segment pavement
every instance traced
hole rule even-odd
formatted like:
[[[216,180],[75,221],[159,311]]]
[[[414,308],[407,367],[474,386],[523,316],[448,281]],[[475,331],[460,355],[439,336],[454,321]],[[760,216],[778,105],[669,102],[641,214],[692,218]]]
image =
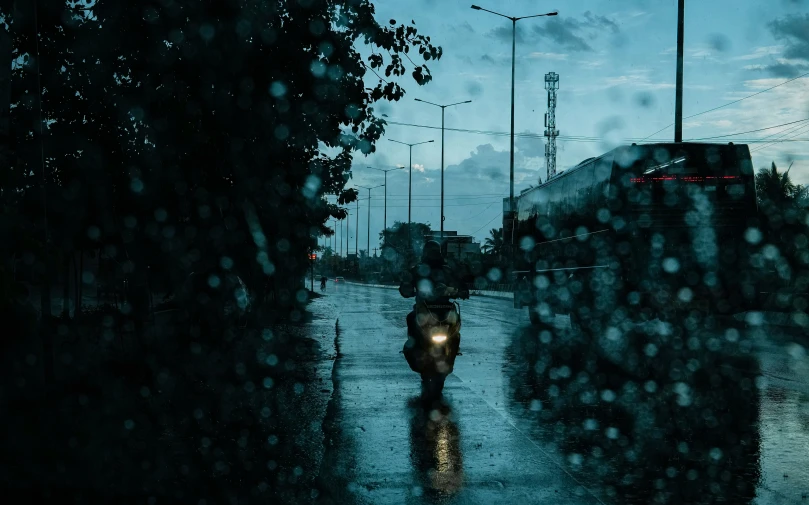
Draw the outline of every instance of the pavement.
[[[461,352],[453,374],[447,379],[443,404],[425,408],[419,400],[420,382],[400,354],[405,334],[405,316],[412,304],[394,290],[346,283],[330,284],[311,308],[317,321],[323,309],[335,318],[334,361],[332,372],[332,391],[323,425],[325,446],[320,471],[321,479],[340,494],[339,502],[371,504],[420,503],[497,504],[549,503],[558,504],[642,503],[645,499],[618,491],[643,460],[658,461],[664,453],[649,445],[651,454],[632,454],[603,461],[596,472],[579,464],[580,455],[569,448],[579,428],[566,428],[563,422],[543,423],[537,415],[539,401],[521,398],[514,390],[526,388],[524,359],[514,347],[529,326],[526,311],[514,309],[510,300],[480,297],[461,302],[463,322]],[[756,399],[741,407],[728,403],[721,413],[724,419],[732,417],[755,432],[754,437],[729,437],[727,446],[708,439],[712,457],[727,461],[740,454],[721,474],[709,466],[689,470],[688,480],[704,481],[713,498],[724,492],[726,502],[763,505],[809,503],[809,465],[805,464],[809,447],[809,359],[804,346],[809,339],[783,328],[758,326],[740,334],[756,364]],[[724,491],[720,484],[737,477],[751,485],[751,493]],[[666,503],[682,503],[676,486],[668,486]],[[699,445],[699,426],[688,433],[690,443]],[[667,486],[661,480],[644,484],[661,490]],[[718,329],[728,336],[735,330]],[[671,463],[669,477],[678,465]]]

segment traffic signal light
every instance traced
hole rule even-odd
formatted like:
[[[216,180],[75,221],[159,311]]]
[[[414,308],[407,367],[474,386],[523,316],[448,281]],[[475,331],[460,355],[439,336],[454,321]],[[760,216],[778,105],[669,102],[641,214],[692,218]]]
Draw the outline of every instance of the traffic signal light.
[[[311,260],[315,260],[317,259],[317,255],[316,253],[312,253],[309,255],[309,259]]]

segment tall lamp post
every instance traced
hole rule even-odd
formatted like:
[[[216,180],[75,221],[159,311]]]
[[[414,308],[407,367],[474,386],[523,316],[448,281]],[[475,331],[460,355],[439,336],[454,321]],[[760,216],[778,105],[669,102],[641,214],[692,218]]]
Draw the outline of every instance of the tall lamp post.
[[[348,258],[349,252],[350,223],[350,212],[346,207],[346,258]]]
[[[516,22],[523,19],[538,17],[556,16],[557,12],[517,17],[509,16],[474,5],[471,5],[472,9],[491,13],[503,17],[512,21],[512,61],[511,84],[511,116],[510,139],[510,181],[509,204],[509,214],[507,218],[513,229],[515,212],[514,211],[514,128],[515,116],[515,63],[516,41]],[[513,269],[514,249],[514,233],[511,234],[510,258]]]
[[[370,220],[371,198],[371,190],[379,188],[384,186],[384,184],[379,185],[372,187],[368,187],[357,185],[356,187],[368,190],[368,215],[367,236],[367,254],[370,259]]]
[[[453,106],[472,102],[470,100],[449,104],[443,105],[430,102],[416,98],[415,101],[416,101],[432,105],[441,108],[441,188],[440,211],[440,234],[443,248],[444,209],[444,124],[445,108]]]
[[[373,169],[384,173],[384,188],[385,186],[384,195],[383,230],[383,237],[385,238],[385,242],[382,246],[386,245],[386,236],[384,233],[387,228],[386,213],[387,181],[387,173],[393,171],[397,170],[401,170],[405,167],[398,167],[391,169],[382,169],[374,167],[368,166],[367,168]]]
[[[389,141],[408,146],[409,148],[409,180],[408,203],[408,260],[412,251],[412,239],[411,234],[412,222],[411,218],[412,198],[412,148],[415,146],[428,143],[433,143],[434,140],[425,141],[416,143],[408,143],[392,139],[388,139]]]

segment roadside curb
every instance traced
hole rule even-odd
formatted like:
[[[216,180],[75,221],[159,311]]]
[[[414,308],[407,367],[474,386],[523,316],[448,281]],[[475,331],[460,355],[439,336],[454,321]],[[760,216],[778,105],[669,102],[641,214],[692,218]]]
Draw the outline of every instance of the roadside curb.
[[[473,296],[480,296],[497,298],[513,300],[514,294],[510,292],[489,291],[483,290],[473,290],[469,292]]]
[[[513,293],[481,290],[471,290],[469,295],[476,296],[481,296],[513,300]],[[377,284],[359,283],[360,282],[345,281],[346,284],[358,285],[362,286],[389,289],[398,289],[398,286],[394,285]]]
[[[363,286],[380,288],[389,289],[398,289],[398,286],[393,285],[375,284],[361,283],[357,282],[345,281],[346,284],[358,285]]]

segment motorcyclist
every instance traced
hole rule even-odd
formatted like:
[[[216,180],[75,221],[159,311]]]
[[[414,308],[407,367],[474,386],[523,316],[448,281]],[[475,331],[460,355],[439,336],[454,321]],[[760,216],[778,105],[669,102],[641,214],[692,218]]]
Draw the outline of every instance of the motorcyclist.
[[[325,289],[326,288],[327,278],[324,276],[322,276],[321,279],[321,290]]]
[[[420,263],[406,272],[399,287],[400,294],[405,298],[416,297],[417,303],[407,317],[408,336],[409,336],[408,344],[413,345],[412,338],[417,335],[419,330],[416,321],[416,305],[421,301],[433,304],[450,304],[450,298],[456,298],[469,299],[469,291],[459,278],[448,266],[442,254],[440,244],[432,240],[427,242],[424,246]],[[460,340],[456,345],[460,346]]]

